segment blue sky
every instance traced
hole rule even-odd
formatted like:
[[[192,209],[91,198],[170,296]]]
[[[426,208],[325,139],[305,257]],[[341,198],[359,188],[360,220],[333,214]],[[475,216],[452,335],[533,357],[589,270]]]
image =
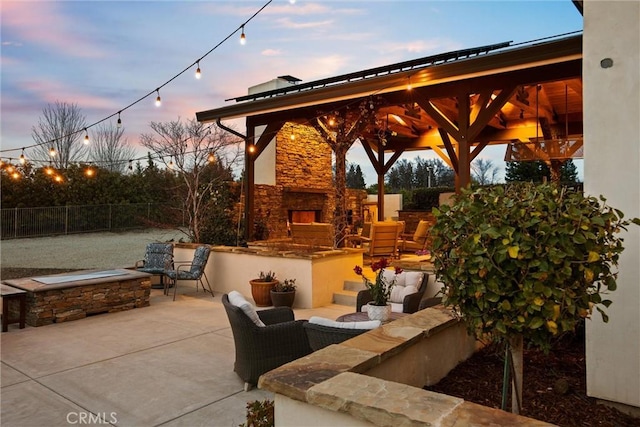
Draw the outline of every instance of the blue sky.
[[[128,142],[136,148],[140,133],[150,133],[149,122],[195,118],[195,112],[228,105],[224,100],[245,94],[248,87],[288,74],[309,81],[453,50],[507,41],[521,42],[583,29],[582,17],[570,0],[554,1],[334,1],[274,0],[244,28],[248,42],[242,47],[239,42],[239,31],[200,62],[202,79],[194,79],[195,66],[160,90],[163,105],[154,107],[155,93],[121,114]],[[111,115],[165,83],[227,37],[268,1],[55,1],[34,2],[1,0],[1,121],[0,156],[18,158],[21,147],[33,145],[31,131],[47,104],[59,101],[77,104],[91,124]],[[375,183],[376,178],[361,148],[354,146],[347,159],[362,166],[368,186]],[[504,146],[486,148],[479,156],[492,160],[503,170]],[[431,152],[407,154],[408,160],[418,155],[424,158],[435,157]],[[236,124],[244,134],[243,121]],[[140,157],[146,152],[139,148]]]

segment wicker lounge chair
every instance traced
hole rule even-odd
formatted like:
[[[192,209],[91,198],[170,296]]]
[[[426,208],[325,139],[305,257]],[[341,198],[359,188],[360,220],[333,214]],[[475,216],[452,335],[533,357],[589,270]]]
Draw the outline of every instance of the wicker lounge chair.
[[[308,341],[303,326],[307,320],[295,320],[293,310],[288,307],[278,307],[271,309],[257,311],[258,316],[265,326],[259,326],[240,308],[231,304],[228,294],[223,294],[222,302],[227,314],[233,334],[235,346],[235,359],[234,370],[245,383],[245,391],[256,385],[260,376],[265,373],[282,365],[311,353]]]
[[[333,344],[338,344],[366,332],[371,329],[350,329],[327,326],[315,323],[307,322],[304,326],[310,346],[313,351],[316,351]]]
[[[414,313],[420,309],[420,304],[425,294],[427,287],[429,277],[429,273],[423,273],[420,287],[417,292],[405,296],[402,301],[402,313]],[[356,299],[356,311],[358,312],[362,311],[362,306],[373,300],[373,299],[369,290],[365,289],[358,292]],[[399,309],[393,311],[399,312]],[[406,274],[405,272],[400,274]]]

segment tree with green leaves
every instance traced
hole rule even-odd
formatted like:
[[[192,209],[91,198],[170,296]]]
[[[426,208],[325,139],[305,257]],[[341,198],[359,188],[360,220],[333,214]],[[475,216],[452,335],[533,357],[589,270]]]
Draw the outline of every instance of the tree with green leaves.
[[[347,188],[356,189],[366,189],[366,185],[362,171],[359,165],[355,164],[349,164],[348,170],[346,174],[346,182]]]
[[[525,182],[542,183],[551,180],[551,172],[547,164],[543,161],[526,162],[507,162],[505,172],[505,182]],[[560,183],[564,185],[572,185],[578,183],[578,178],[577,169],[573,161],[570,159],[562,163],[560,170]]]
[[[594,309],[600,312],[604,321],[608,319],[603,307],[609,307],[611,301],[604,298],[605,293],[616,290],[617,262],[623,249],[621,232],[630,224],[620,211],[606,205],[604,198],[586,197],[582,193],[551,185],[535,185],[531,183],[516,183],[503,186],[464,189],[453,200],[453,204],[433,211],[437,221],[431,231],[434,265],[437,277],[443,283],[444,303],[460,315],[471,333],[479,339],[489,339],[507,343],[516,373],[512,382],[512,411],[518,413],[521,407],[523,342],[548,351],[553,340],[561,334],[573,332],[578,324],[592,315]]]

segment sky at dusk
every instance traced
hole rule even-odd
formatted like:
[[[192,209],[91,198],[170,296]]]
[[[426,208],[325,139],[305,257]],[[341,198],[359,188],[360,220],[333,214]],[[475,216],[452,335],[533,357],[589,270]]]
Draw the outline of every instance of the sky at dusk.
[[[1,27],[0,158],[18,158],[22,148],[33,145],[32,130],[47,105],[57,101],[77,104],[90,125],[110,116],[149,93],[153,94],[120,114],[126,137],[142,158],[147,154],[137,143],[141,133],[152,133],[148,123],[193,119],[196,112],[229,105],[225,100],[246,94],[247,88],[282,75],[292,75],[305,82],[450,51],[508,41],[517,43],[583,29],[582,17],[570,0],[554,1],[336,1],[274,0],[245,26],[247,44],[239,44],[239,27],[268,1],[2,1],[0,5]],[[164,84],[234,32],[231,37],[200,62],[202,79],[194,79],[196,65],[161,89],[162,107],[154,107],[155,89]],[[358,143],[348,153],[348,161],[361,164],[367,185],[376,183],[375,173]],[[504,145],[485,148],[479,157],[492,160],[504,172]],[[402,158],[436,158],[430,151],[406,153]],[[240,132],[245,133],[244,121],[231,122]]]

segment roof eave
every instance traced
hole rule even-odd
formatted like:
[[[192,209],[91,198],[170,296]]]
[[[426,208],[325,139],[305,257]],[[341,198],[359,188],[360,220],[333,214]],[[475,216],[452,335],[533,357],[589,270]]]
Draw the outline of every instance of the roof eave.
[[[386,93],[401,90],[406,87],[409,75],[414,87],[427,86],[474,77],[574,60],[582,57],[582,35],[511,49],[442,64],[359,80],[311,90],[281,95],[270,98],[248,101],[229,106],[199,112],[195,115],[199,122],[210,122],[248,117],[285,110],[369,96],[374,93]]]

